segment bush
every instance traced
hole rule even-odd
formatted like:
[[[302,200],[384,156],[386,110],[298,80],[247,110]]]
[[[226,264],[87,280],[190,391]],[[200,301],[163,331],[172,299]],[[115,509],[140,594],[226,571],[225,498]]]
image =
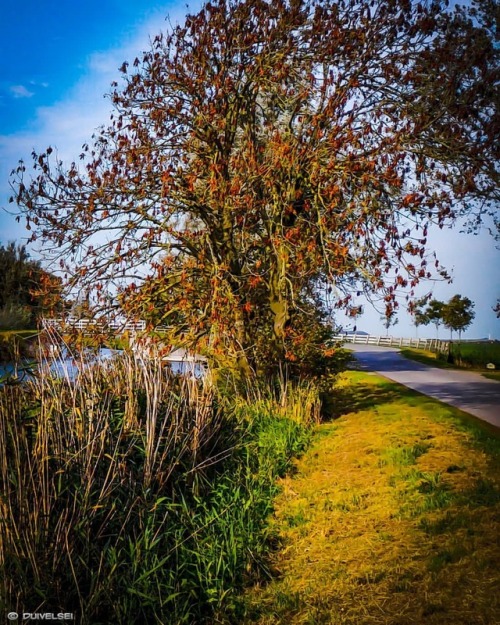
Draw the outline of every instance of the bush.
[[[19,363],[24,359],[32,358],[34,351],[34,336],[33,331],[18,332],[12,331],[7,332],[0,332],[0,363]]]
[[[9,304],[0,309],[0,330],[12,330],[27,329],[32,327],[32,313],[29,307],[15,304]]]

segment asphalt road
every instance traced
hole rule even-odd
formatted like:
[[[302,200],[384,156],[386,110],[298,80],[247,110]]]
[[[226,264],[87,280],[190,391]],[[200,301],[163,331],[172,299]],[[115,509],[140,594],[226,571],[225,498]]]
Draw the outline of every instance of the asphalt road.
[[[354,351],[357,360],[363,369],[371,370],[412,389],[461,409],[483,420],[500,427],[500,382],[484,378],[480,374],[462,371],[435,368],[406,359],[394,348],[372,346],[368,345],[347,344],[346,348]]]

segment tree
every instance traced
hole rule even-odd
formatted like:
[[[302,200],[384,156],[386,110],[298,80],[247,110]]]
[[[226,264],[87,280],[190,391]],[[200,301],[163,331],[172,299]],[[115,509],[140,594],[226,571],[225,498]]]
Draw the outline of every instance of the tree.
[[[6,329],[17,329],[34,327],[39,316],[59,310],[62,302],[61,297],[61,280],[48,272],[41,267],[40,262],[32,260],[26,250],[25,246],[9,242],[6,247],[0,245],[0,327]]]
[[[80,155],[81,165],[59,163],[52,148],[34,156],[35,179],[26,180],[26,166],[21,162],[14,179],[16,199],[34,233],[52,248],[57,247],[70,286],[92,290],[108,304],[110,291],[118,290],[113,304],[135,317],[149,317],[171,327],[171,341],[204,349],[215,361],[232,363],[245,374],[259,367],[257,346],[266,335],[267,360],[278,367],[295,355],[289,337],[300,333],[301,304],[314,290],[316,302],[329,289],[337,307],[352,308],[352,292],[383,292],[388,316],[394,308],[397,289],[412,288],[432,274],[426,245],[429,226],[450,223],[477,199],[484,211],[498,196],[498,145],[495,141],[495,75],[498,70],[491,2],[448,12],[443,4],[360,0],[214,0],[164,35],[155,37],[151,50],[122,69],[126,86],[115,84],[112,99],[116,109],[110,125],[102,128]]]
[[[436,328],[436,335],[438,338],[439,332],[439,327],[443,322],[443,309],[445,305],[444,302],[435,299],[431,299],[424,313],[425,317],[423,318],[428,319],[428,323],[433,323]]]
[[[428,300],[428,297],[422,297],[421,299],[415,300],[410,308],[410,312],[413,317],[413,321],[418,335],[418,327],[421,325],[428,325],[431,320],[426,312],[423,307],[425,306]]]
[[[452,297],[443,307],[442,312],[442,317],[444,325],[449,329],[451,333],[454,331],[458,331],[460,340],[462,331],[468,328],[471,324],[476,314],[473,312],[474,304],[469,298],[460,296],[458,293]]]
[[[389,332],[389,328],[398,324],[399,320],[396,316],[396,310],[392,310],[390,314],[387,314],[381,317],[381,319],[383,322],[384,326],[386,330],[386,336],[388,336]]]
[[[497,318],[500,318],[500,299],[498,299],[496,304],[493,310],[496,314]]]

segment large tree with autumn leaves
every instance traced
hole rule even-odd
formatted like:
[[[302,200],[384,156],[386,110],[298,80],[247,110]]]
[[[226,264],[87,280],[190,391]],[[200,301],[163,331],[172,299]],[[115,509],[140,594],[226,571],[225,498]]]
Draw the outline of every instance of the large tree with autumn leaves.
[[[172,327],[172,342],[202,347],[216,360],[233,362],[243,373],[259,367],[259,361],[294,362],[311,339],[307,331],[314,326],[317,352],[328,353],[320,331],[324,319],[317,312],[325,290],[337,307],[353,307],[352,292],[381,293],[391,315],[398,289],[411,288],[440,269],[437,261],[430,263],[426,240],[430,225],[444,226],[466,212],[473,217],[488,211],[498,196],[498,53],[494,2],[486,0],[449,11],[445,3],[383,0],[213,0],[185,22],[154,38],[151,49],[121,68],[125,84],[115,84],[111,96],[116,110],[109,125],[100,130],[75,162],[65,166],[51,149],[34,155],[35,177],[29,182],[23,163],[16,173],[17,202],[43,245],[57,248],[70,284],[94,291],[94,301],[109,302],[109,284],[119,285],[119,296],[113,300],[129,314]]]

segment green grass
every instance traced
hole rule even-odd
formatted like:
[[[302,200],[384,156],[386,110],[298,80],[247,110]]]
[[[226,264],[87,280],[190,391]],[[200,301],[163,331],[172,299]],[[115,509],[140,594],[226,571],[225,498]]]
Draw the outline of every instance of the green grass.
[[[488,379],[494,380],[496,381],[500,381],[500,371],[491,371],[487,373],[481,372],[482,376]]]
[[[438,353],[433,351],[413,348],[404,348],[399,351],[406,358],[431,366],[446,369],[454,369],[453,365],[440,359]]]
[[[432,351],[413,348],[404,348],[399,351],[406,358],[434,367],[445,369],[465,369],[469,371],[480,373],[483,377],[498,381],[500,380],[500,371],[486,369],[486,364],[490,362],[496,363],[498,358],[495,354],[491,354],[487,351],[485,346],[489,346],[490,344],[477,343],[473,345],[479,354],[474,361],[469,362],[458,359],[453,364],[442,359],[438,353]],[[461,343],[461,349],[464,349],[465,343]],[[492,361],[489,356],[496,356]],[[499,349],[495,345],[495,350]],[[498,364],[494,365],[499,368]]]
[[[493,625],[500,621],[500,604],[496,590],[500,581],[500,547],[498,541],[500,518],[500,431],[458,410],[382,378],[359,372],[349,372],[336,392],[337,420],[319,426],[312,446],[297,463],[295,473],[284,480],[269,523],[280,547],[270,558],[269,568],[276,573],[271,583],[252,586],[244,596],[244,624],[285,625],[321,623],[333,625],[411,625],[422,622],[431,625]]]
[[[464,367],[471,367],[484,368],[489,363],[494,364],[496,368],[500,368],[500,341],[488,341],[486,342],[453,342],[450,347],[450,353],[454,364]]]

